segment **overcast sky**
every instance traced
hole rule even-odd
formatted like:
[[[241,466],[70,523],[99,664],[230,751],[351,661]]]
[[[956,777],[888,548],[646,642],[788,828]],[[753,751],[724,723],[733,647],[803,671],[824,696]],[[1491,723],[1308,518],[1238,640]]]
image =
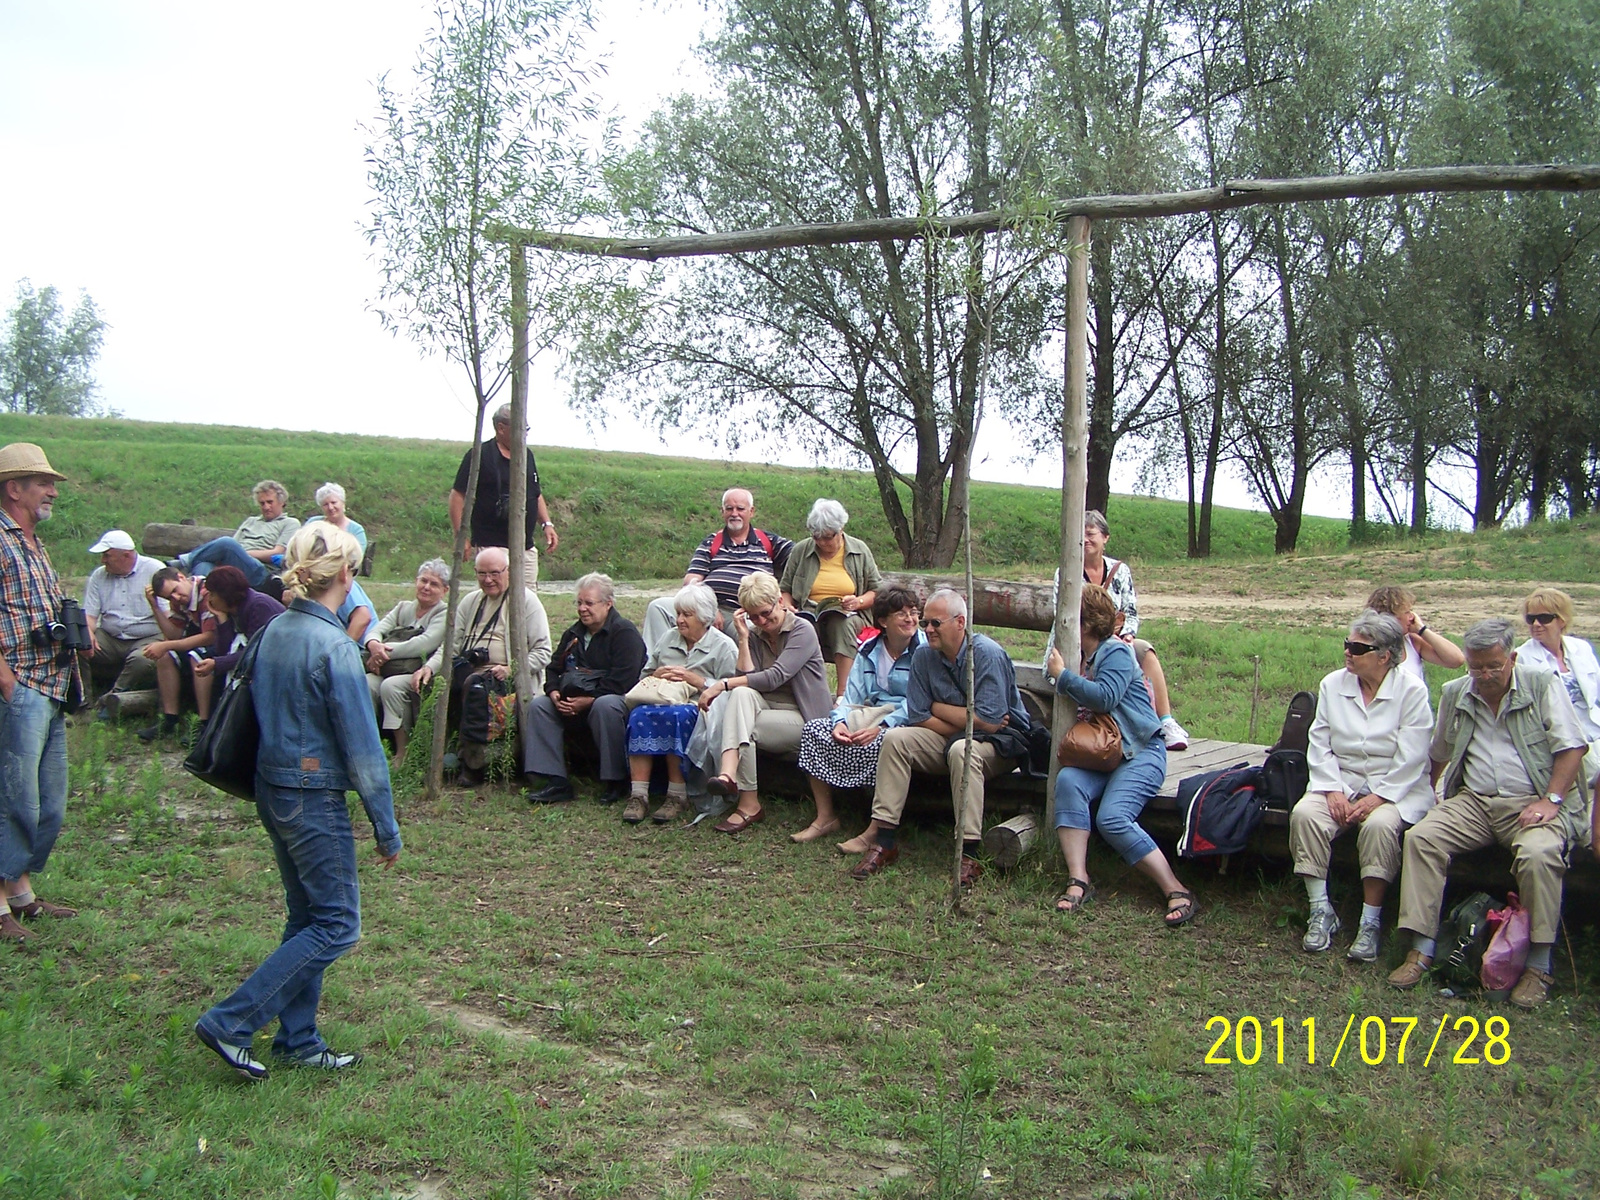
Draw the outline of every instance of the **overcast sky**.
[[[429,5],[406,0],[285,1],[268,7],[177,2],[137,5],[106,0],[0,0],[0,215],[0,295],[8,308],[17,280],[91,294],[109,325],[98,373],[103,401],[128,417],[466,440],[472,409],[460,370],[384,332],[369,309],[378,278],[360,231],[368,198],[361,126],[376,115],[374,81],[386,71],[407,75],[430,19]],[[602,16],[593,48],[610,62],[600,90],[625,123],[637,125],[665,95],[699,82],[691,57],[704,16],[694,0],[598,0]],[[532,437],[539,443],[706,455],[708,448],[621,421],[597,435],[569,411],[561,383],[535,376]],[[1058,484],[1059,460],[1018,465],[1009,428],[989,416],[974,471],[979,478]],[[1132,469],[1124,466],[1116,486],[1131,489]],[[1249,502],[1235,487],[1223,502]],[[1338,513],[1337,491],[1321,509]]]

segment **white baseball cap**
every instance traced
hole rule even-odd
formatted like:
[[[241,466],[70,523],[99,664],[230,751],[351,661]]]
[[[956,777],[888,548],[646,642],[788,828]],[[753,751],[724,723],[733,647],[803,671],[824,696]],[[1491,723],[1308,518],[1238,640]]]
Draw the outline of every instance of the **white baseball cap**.
[[[126,532],[120,529],[113,529],[106,532],[95,544],[90,547],[88,552],[94,554],[102,553],[108,550],[119,550],[130,551],[135,549],[135,544],[131,536]]]

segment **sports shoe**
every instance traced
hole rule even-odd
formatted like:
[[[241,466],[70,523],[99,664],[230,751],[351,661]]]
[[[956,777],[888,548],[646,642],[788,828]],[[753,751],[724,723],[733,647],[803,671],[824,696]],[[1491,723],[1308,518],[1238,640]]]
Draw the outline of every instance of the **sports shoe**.
[[[1169,750],[1180,751],[1187,749],[1189,745],[1190,739],[1188,732],[1179,724],[1173,716],[1169,715],[1161,721],[1160,731]]]
[[[254,1058],[249,1047],[238,1047],[225,1044],[197,1023],[194,1027],[194,1033],[201,1043],[212,1050],[232,1068],[251,1080],[265,1080],[270,1072],[266,1066]]]
[[[678,797],[669,795],[668,799],[663,803],[651,817],[652,822],[663,824],[669,823],[677,820],[689,807],[686,797]]]
[[[1370,963],[1376,961],[1379,952],[1380,940],[1380,929],[1378,925],[1363,922],[1358,928],[1358,932],[1351,944],[1347,953],[1347,959],[1354,962]]]
[[[622,813],[622,821],[633,824],[641,823],[645,819],[648,809],[648,796],[631,795]]]
[[[1307,931],[1302,940],[1302,949],[1311,953],[1319,953],[1327,951],[1331,945],[1333,936],[1341,929],[1341,923],[1333,909],[1316,906],[1310,912]]]
[[[305,1056],[278,1056],[280,1061],[288,1065],[334,1071],[343,1070],[358,1065],[364,1058],[358,1053],[348,1053],[342,1054],[326,1048],[321,1051]]]

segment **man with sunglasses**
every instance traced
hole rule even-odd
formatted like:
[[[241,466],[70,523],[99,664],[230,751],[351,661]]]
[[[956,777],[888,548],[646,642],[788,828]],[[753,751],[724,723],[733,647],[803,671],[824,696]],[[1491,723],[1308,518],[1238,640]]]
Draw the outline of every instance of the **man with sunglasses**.
[[[1434,784],[1443,779],[1443,800],[1408,832],[1404,840],[1399,927],[1414,934],[1415,946],[1389,978],[1390,985],[1404,990],[1419,984],[1433,963],[1440,908],[1448,869],[1454,856],[1497,843],[1511,849],[1518,892],[1529,911],[1531,947],[1525,970],[1511,994],[1512,1003],[1530,1010],[1547,1001],[1551,982],[1551,954],[1561,913],[1562,891],[1569,847],[1589,838],[1588,801],[1577,781],[1587,747],[1578,717],[1563,685],[1553,674],[1516,661],[1510,622],[1494,617],[1472,626],[1462,641],[1470,674],[1444,685],[1430,751]]]
[[[905,724],[883,733],[870,825],[857,841],[867,847],[862,858],[851,871],[852,878],[866,879],[892,864],[900,856],[896,838],[913,771],[950,775],[952,799],[963,840],[961,886],[971,886],[982,873],[976,854],[981,842],[986,779],[1011,772],[1026,755],[1030,722],[1015,681],[1014,668],[1008,653],[989,637],[968,631],[966,599],[951,589],[939,589],[928,598],[921,623],[928,643],[916,650],[912,659]],[[970,772],[967,768],[968,744],[965,733],[970,703],[974,727]],[[973,689],[970,699],[967,686],[968,656],[972,655]]]

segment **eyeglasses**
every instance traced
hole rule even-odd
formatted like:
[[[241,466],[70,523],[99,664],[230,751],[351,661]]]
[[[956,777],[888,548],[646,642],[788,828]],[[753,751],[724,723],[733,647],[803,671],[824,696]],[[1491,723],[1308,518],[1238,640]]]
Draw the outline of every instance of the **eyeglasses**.
[[[1559,619],[1557,614],[1546,612],[1532,613],[1525,614],[1524,619],[1527,624],[1531,626],[1535,624],[1548,625]]]
[[[1513,660],[1508,659],[1502,663],[1492,666],[1475,666],[1468,664],[1468,673],[1475,677],[1491,677],[1503,673]]]
[[[475,574],[480,578],[491,578],[508,573],[508,568],[501,568],[489,570],[476,569]]]
[[[936,619],[922,619],[919,623],[922,629],[934,632],[937,632],[942,625],[947,619],[940,618]]]
[[[1361,657],[1378,649],[1373,645],[1357,641],[1345,640],[1343,644],[1344,652],[1353,657]]]
[[[772,621],[780,616],[778,609],[774,606],[767,609],[762,612],[749,614],[751,620],[763,625]]]

